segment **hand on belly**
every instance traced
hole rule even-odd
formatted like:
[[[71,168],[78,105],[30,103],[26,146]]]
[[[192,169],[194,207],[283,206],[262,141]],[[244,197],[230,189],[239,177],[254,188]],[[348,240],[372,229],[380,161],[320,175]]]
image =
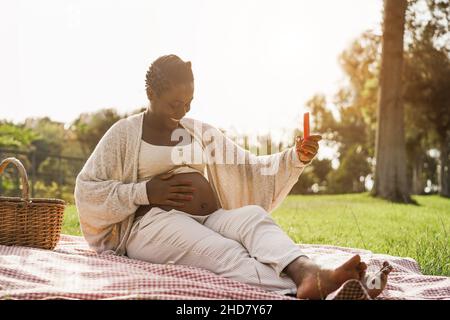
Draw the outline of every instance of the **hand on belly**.
[[[198,215],[202,216],[207,215],[219,209],[216,203],[215,197],[211,186],[204,176],[199,173],[193,172],[183,173],[176,174],[166,180],[169,181],[174,178],[181,175],[184,179],[192,181],[192,186],[195,190],[192,195],[193,196],[192,200],[176,200],[183,202],[183,206],[179,207],[180,206],[164,205],[152,204],[144,206],[140,206],[136,212],[136,216],[142,215],[148,212],[153,207],[158,207],[166,211],[174,209],[194,215]]]

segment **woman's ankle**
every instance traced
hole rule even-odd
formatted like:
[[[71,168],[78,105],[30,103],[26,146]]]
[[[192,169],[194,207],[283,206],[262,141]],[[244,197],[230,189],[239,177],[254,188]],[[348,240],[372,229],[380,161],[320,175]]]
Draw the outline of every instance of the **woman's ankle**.
[[[291,262],[283,271],[295,282],[298,287],[306,275],[310,274],[313,272],[317,272],[321,268],[309,258],[305,256],[300,256]]]

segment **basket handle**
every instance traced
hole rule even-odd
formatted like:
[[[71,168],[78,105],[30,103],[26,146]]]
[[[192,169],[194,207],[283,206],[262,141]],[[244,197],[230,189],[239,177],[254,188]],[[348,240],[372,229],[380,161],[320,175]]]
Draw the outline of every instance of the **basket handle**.
[[[19,172],[21,180],[22,187],[22,198],[26,200],[27,201],[29,201],[29,188],[28,177],[25,169],[21,161],[16,158],[12,157],[3,160],[0,164],[0,174],[2,174],[5,168],[11,163],[15,165]]]

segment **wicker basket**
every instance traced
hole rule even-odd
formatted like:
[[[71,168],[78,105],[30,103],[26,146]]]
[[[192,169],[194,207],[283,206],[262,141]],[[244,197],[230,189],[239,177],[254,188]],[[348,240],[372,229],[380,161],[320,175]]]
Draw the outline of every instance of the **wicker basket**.
[[[0,174],[2,174],[6,166],[11,163],[17,167],[20,175],[22,187],[22,198],[16,197],[0,197],[0,245],[26,246],[53,250],[59,240],[62,226],[65,204],[64,200],[41,198],[29,198],[29,188],[28,179],[25,168],[19,160],[15,158],[7,158],[0,163]]]

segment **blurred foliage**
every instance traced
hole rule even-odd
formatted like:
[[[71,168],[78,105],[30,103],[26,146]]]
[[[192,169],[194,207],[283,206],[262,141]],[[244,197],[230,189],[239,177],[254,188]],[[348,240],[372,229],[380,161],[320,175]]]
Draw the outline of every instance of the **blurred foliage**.
[[[318,92],[305,103],[311,114],[311,128],[324,136],[321,145],[333,148],[337,151],[334,159],[316,159],[304,171],[290,193],[345,193],[365,191],[367,182],[373,174],[378,86],[381,52],[381,36],[367,30],[351,43],[339,56],[339,63],[346,77],[337,91],[330,98]],[[448,176],[438,176],[438,169],[447,160],[450,131],[450,44],[449,19],[450,15],[449,0],[410,0],[406,18],[404,73],[405,130],[408,161],[407,165],[413,193],[424,193],[425,187],[448,181]],[[127,114],[120,115],[115,109],[109,108],[90,113],[83,113],[70,124],[66,125],[47,118],[31,118],[22,123],[0,122],[0,149],[13,149],[20,153],[0,153],[1,158],[11,155],[19,157],[32,178],[35,195],[41,197],[60,197],[73,202],[73,189],[76,176],[104,133],[118,120],[146,109],[139,108]],[[280,151],[293,145],[294,137],[303,134],[296,128],[289,141],[273,142],[270,136],[260,136],[255,140],[248,137],[229,134],[230,138],[246,149],[256,154],[268,154]],[[0,194],[18,195],[18,177],[13,168],[9,168],[0,178]],[[441,150],[439,159],[433,151]]]
[[[94,113],[85,113],[80,115],[73,123],[71,127],[82,149],[83,155],[87,157],[94,149],[98,142],[107,130],[116,122],[122,118],[115,109],[103,109]]]
[[[14,148],[23,150],[28,148],[31,146],[31,142],[37,138],[37,134],[31,130],[26,128],[22,125],[16,125],[12,123],[8,122],[0,122],[0,148]]]
[[[404,70],[403,78],[404,86],[403,98],[405,103],[405,126],[408,176],[413,194],[424,194],[426,185],[440,185],[441,194],[449,198],[448,184],[450,180],[448,166],[450,142],[450,35],[449,27],[450,9],[449,0],[410,0],[406,16],[406,24]],[[346,193],[364,191],[364,181],[374,175],[373,171],[377,114],[378,84],[381,55],[381,37],[368,30],[354,41],[338,58],[347,80],[330,100],[321,92],[313,96],[305,105],[311,111],[314,130],[323,134],[323,145],[337,148],[336,159],[340,165],[336,170],[331,171],[327,178],[328,187],[325,191],[329,193]],[[439,150],[440,159],[429,154],[434,150]],[[438,166],[448,170],[439,170],[442,176],[438,177]],[[309,183],[314,183],[312,179],[308,178]],[[299,185],[306,183],[299,181]]]

